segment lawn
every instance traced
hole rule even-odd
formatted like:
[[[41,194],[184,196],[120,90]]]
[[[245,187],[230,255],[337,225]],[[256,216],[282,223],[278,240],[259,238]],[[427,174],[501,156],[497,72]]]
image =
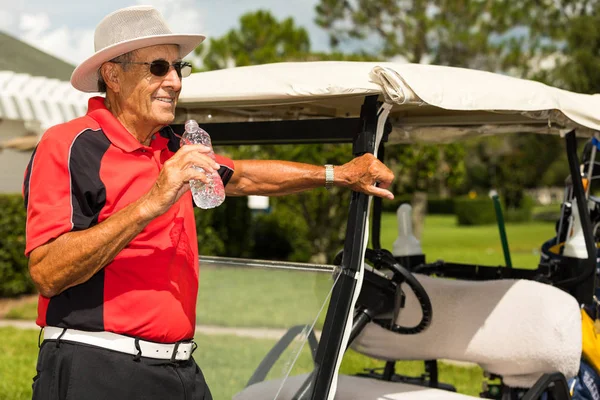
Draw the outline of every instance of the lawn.
[[[239,268],[219,268],[204,266],[201,271],[201,282],[198,303],[198,324],[234,327],[253,327],[286,328],[292,325],[312,323],[328,294],[332,284],[331,276],[326,273]],[[228,399],[242,388],[264,355],[274,345],[274,340],[207,335],[198,335],[197,358],[214,393],[215,400]],[[497,265],[503,264],[504,260],[496,226],[457,227],[453,216],[427,216],[423,232],[422,245],[429,261],[443,259],[448,261]],[[0,331],[0,399],[30,399],[30,383],[35,371],[38,331],[21,331],[3,327]],[[506,228],[514,266],[536,268],[539,257],[538,250],[542,243],[553,235],[554,224],[550,222],[534,222],[526,224],[508,224]],[[477,395],[481,390],[482,371],[478,368],[469,368],[440,364],[440,380],[453,384],[463,393]],[[349,350],[343,361],[341,371],[347,373],[359,372],[364,368],[383,367],[383,362],[372,360]],[[390,250],[397,234],[395,214],[383,214],[381,244]],[[407,362],[398,364],[397,371],[411,375],[420,375],[424,370],[421,362]],[[9,317],[31,319],[35,317],[35,305],[31,304],[10,311]],[[309,371],[311,363],[308,349],[304,349],[293,373]],[[282,363],[275,368],[272,377],[281,376],[291,357],[284,357]],[[322,326],[324,311],[317,320],[317,326]]]
[[[421,241],[422,247],[428,261],[434,261],[438,259],[449,261],[488,265],[504,265],[504,259],[497,225],[475,226],[457,226],[454,216],[431,215],[426,218]],[[539,260],[539,249],[544,242],[554,236],[554,222],[531,222],[519,224],[507,224],[506,229],[513,267],[524,268],[536,268]],[[386,213],[382,216],[381,246],[390,250],[397,235],[396,218],[394,214]]]

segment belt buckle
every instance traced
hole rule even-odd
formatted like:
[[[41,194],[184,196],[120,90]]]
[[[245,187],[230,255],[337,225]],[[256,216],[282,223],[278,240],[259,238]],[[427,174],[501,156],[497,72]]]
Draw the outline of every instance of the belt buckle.
[[[179,346],[181,342],[176,342],[174,345],[174,347],[170,361],[173,362],[175,362],[176,361],[176,357]]]

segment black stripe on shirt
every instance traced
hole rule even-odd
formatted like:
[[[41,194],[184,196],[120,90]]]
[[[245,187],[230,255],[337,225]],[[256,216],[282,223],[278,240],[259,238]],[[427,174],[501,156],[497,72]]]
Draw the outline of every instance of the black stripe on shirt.
[[[72,144],[69,155],[69,169],[71,189],[72,213],[72,230],[77,231],[89,228],[97,224],[99,215],[106,202],[106,188],[100,177],[101,162],[110,145],[110,141],[102,131],[85,130],[77,136]],[[85,330],[104,330],[103,308],[104,298],[104,270],[103,268],[87,281],[68,289],[56,296],[52,297],[48,305],[46,316],[46,323],[51,326],[64,327]]]
[[[222,165],[221,165],[218,171],[218,173],[220,176],[222,180],[224,186],[226,186],[232,176],[234,171],[230,168],[228,166]]]
[[[31,158],[29,162],[27,167],[23,186],[24,204],[26,209],[27,209],[29,198],[30,181],[34,162],[35,155],[37,150],[37,145],[36,147],[32,153]]]

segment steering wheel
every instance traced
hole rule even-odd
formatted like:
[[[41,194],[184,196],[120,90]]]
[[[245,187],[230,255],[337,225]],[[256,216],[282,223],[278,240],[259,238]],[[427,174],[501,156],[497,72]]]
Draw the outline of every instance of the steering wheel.
[[[431,301],[425,289],[410,271],[401,265],[388,250],[382,249],[375,250],[366,248],[365,259],[371,263],[375,269],[379,270],[383,269],[391,271],[393,274],[391,280],[395,286],[395,297],[393,301],[393,315],[392,319],[373,318],[373,322],[386,329],[399,334],[416,334],[422,332],[431,324],[433,313]],[[410,327],[400,326],[395,323],[404,305],[405,296],[401,288],[402,283],[406,283],[414,293],[419,303],[422,314],[421,320],[414,326]],[[334,260],[334,264],[340,265],[342,260],[343,251],[339,251]]]

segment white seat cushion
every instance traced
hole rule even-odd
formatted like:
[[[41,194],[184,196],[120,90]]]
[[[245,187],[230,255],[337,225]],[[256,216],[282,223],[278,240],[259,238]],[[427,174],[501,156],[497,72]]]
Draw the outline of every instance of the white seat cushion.
[[[382,381],[369,378],[339,375],[335,400],[473,400],[475,397],[442,390],[423,387],[415,385]],[[278,379],[257,383],[247,388],[234,396],[232,400],[274,400],[283,380]],[[307,374],[289,377],[276,400],[291,400],[306,378]]]
[[[408,360],[447,359],[477,363],[486,371],[503,376],[506,386],[530,388],[543,373],[562,372],[568,379],[578,372],[582,348],[581,317],[577,301],[570,295],[557,288],[541,283],[524,280],[467,281],[436,278],[420,275],[416,275],[430,296],[433,309],[433,319],[428,329],[418,335],[399,335],[370,323],[351,345],[353,349],[371,357],[387,361]],[[420,306],[411,290],[404,285],[406,296],[406,307],[402,310],[397,324],[404,326],[414,326],[421,318]]]

